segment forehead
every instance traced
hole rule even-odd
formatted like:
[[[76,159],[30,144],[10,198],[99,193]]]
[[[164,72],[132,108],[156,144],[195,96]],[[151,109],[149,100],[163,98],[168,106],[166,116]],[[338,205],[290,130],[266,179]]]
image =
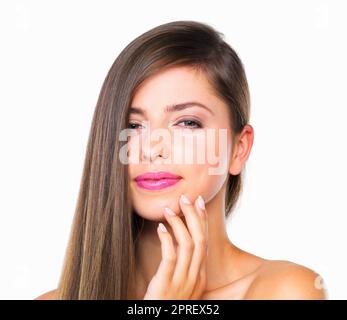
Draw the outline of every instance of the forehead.
[[[169,105],[189,101],[199,101],[206,104],[216,103],[218,99],[214,93],[212,88],[203,72],[194,69],[190,67],[173,67],[159,72],[145,80],[142,85],[138,88],[132,101],[131,105],[145,109],[149,108],[158,110],[158,108],[163,109]]]

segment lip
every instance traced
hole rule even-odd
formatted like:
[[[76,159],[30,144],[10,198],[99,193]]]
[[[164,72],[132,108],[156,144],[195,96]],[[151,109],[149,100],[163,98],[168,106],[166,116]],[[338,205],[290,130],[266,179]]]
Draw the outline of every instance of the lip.
[[[178,175],[173,174],[169,172],[161,171],[157,172],[150,172],[140,175],[135,178],[135,181],[139,187],[150,190],[158,190],[166,188],[171,186],[174,185],[179,182],[182,177]]]

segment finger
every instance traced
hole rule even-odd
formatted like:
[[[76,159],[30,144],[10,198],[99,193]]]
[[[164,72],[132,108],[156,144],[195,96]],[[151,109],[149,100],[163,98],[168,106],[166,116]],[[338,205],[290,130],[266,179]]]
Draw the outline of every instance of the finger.
[[[201,294],[205,291],[207,282],[207,255],[208,251],[206,249],[206,254],[202,262],[200,269],[200,278],[199,276],[200,282],[200,294]]]
[[[190,299],[194,300],[197,299],[202,299],[200,298],[204,295],[206,288],[206,259],[202,264],[201,269],[200,267],[199,275],[196,281],[196,283],[191,296]]]
[[[199,214],[200,221],[202,225],[203,232],[205,236],[205,237],[208,241],[208,223],[207,214],[205,206],[205,202],[201,195],[199,195],[195,201],[195,203],[194,204],[196,209]]]
[[[205,244],[205,235],[204,235],[202,219],[197,211],[190,201],[185,196],[181,196],[180,201],[180,206],[185,218],[189,233],[192,239],[193,243],[193,250],[191,259],[190,264],[187,269],[187,264],[181,264],[179,257],[178,258],[177,265],[173,277],[175,280],[175,277],[183,276],[188,279],[188,284],[195,284],[198,273],[189,275],[189,271],[191,267],[192,261],[195,265],[199,265],[199,261],[202,257]],[[197,269],[197,267],[194,268]]]
[[[194,206],[195,211],[200,223],[200,230],[196,232],[197,236],[196,235],[195,247],[188,275],[188,278],[193,279],[200,276],[200,273],[202,266],[206,260],[207,248],[208,243],[207,222],[207,215],[203,198],[199,195],[195,201]],[[194,239],[194,233],[193,236]]]
[[[165,215],[173,231],[175,237],[178,244],[177,249],[177,258],[176,265],[172,280],[175,285],[180,284],[182,279],[186,279],[188,272],[192,256],[194,244],[190,234],[181,218],[174,212],[169,208],[165,208]]]
[[[161,243],[161,250],[162,258],[157,271],[156,276],[160,282],[158,283],[163,283],[170,282],[172,278],[176,263],[177,258],[173,241],[172,237],[168,231],[163,223],[159,223],[157,230]]]

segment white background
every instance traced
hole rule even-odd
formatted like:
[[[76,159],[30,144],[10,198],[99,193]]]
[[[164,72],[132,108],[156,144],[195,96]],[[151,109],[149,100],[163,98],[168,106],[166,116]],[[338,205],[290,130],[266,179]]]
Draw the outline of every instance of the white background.
[[[266,258],[289,260],[305,265],[320,273],[325,281],[330,299],[347,299],[346,217],[347,211],[346,198],[347,162],[346,141],[347,135],[346,118],[347,30],[345,1],[92,1],[10,1],[0,2],[0,230],[0,299],[31,299],[57,286],[78,193],[87,140],[93,113],[102,83],[112,63],[124,47],[137,36],[157,25],[176,20],[195,20],[209,24],[225,34],[225,39],[238,53],[245,66],[251,92],[252,106],[251,122],[255,131],[254,145],[247,164],[245,187],[236,212],[227,227],[231,240],[242,249]]]

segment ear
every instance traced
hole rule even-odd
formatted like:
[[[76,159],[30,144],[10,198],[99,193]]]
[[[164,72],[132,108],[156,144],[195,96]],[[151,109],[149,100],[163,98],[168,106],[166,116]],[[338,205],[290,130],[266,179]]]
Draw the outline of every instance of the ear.
[[[247,124],[243,129],[240,134],[236,136],[230,161],[229,172],[232,175],[236,175],[240,174],[242,170],[244,165],[250,154],[254,139],[254,130],[251,125]]]

